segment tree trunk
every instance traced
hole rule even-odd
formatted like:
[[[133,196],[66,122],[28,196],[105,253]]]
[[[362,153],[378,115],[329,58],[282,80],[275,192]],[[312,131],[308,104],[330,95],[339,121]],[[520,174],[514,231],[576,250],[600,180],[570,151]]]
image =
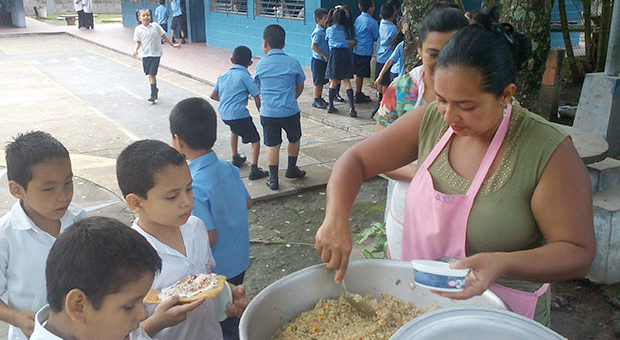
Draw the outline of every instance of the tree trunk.
[[[584,31],[585,53],[584,72],[587,73],[592,72],[594,63],[593,58],[592,24],[592,19],[591,10],[592,0],[582,0],[583,8],[583,19]]]
[[[612,0],[602,0],[602,6],[600,20],[600,26],[598,44],[597,58],[596,71],[603,71],[605,66],[606,58],[606,54],[609,36],[609,31],[611,22],[611,18],[613,2]]]
[[[566,10],[565,0],[558,0],[559,13],[560,17],[561,26],[564,40],[566,52],[572,75],[572,79],[574,83],[578,83],[584,76],[582,68],[576,62],[575,58],[569,30],[568,25]]]
[[[516,30],[524,34],[530,38],[532,42],[532,55],[522,66],[517,78],[517,92],[516,96],[520,103],[529,109],[534,112],[538,111],[537,104],[542,77],[546,67],[546,61],[550,46],[550,25],[552,1],[530,0],[501,0],[502,8],[502,13],[501,22],[507,22],[512,24]],[[498,1],[493,0],[483,0],[483,6],[487,6]]]
[[[432,1],[424,0],[404,0],[402,5],[403,11],[403,22],[405,30],[404,47],[404,51],[406,70],[412,69],[418,62],[416,39],[419,28],[426,12]]]

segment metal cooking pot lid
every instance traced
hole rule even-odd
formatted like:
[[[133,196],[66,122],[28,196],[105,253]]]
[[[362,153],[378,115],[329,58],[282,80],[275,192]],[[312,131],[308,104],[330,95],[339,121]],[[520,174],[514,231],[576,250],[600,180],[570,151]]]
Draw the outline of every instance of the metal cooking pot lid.
[[[535,321],[512,312],[488,308],[467,306],[441,308],[429,313],[424,314],[403,325],[389,340],[434,340],[438,339],[447,340],[461,340],[486,339],[493,340],[497,339],[506,340],[555,339],[566,339],[552,330]]]

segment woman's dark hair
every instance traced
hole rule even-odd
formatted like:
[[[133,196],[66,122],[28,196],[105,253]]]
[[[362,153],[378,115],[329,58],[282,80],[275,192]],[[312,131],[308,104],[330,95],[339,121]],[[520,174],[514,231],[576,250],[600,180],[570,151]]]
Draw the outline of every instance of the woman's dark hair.
[[[468,25],[469,24],[463,12],[459,9],[447,6],[440,6],[438,5],[428,12],[421,24],[418,33],[420,44],[423,44],[429,32],[439,32],[443,33],[456,31]]]
[[[474,14],[474,23],[456,33],[448,42],[441,51],[437,60],[436,68],[447,68],[451,66],[461,66],[478,70],[482,80],[481,88],[483,92],[494,94],[498,96],[502,94],[507,85],[516,82],[516,74],[522,63],[531,55],[531,41],[524,35],[515,31],[511,25],[498,23],[500,8],[497,4]]]
[[[144,8],[136,10],[136,19],[139,25],[140,23],[141,25],[140,15],[141,11],[148,11],[150,15],[151,20],[150,22],[154,21],[153,20],[152,10],[151,9]]]

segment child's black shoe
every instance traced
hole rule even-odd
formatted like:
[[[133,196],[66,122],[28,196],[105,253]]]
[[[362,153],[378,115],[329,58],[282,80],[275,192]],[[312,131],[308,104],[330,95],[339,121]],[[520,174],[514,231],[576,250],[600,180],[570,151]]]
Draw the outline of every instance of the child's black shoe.
[[[244,156],[240,154],[236,154],[238,155],[233,155],[233,157],[232,164],[236,166],[237,167],[239,167],[244,164],[247,158]]]
[[[337,102],[345,102],[345,99],[342,97],[337,93],[334,98]]]
[[[364,103],[371,102],[371,98],[363,93],[361,92],[360,92],[355,95],[355,103]]]
[[[335,113],[339,110],[338,109],[334,107],[330,107],[327,112],[330,113]]]
[[[182,37],[181,44],[186,44],[186,40],[187,39],[183,38]]]
[[[177,42],[175,38],[176,37],[172,37],[171,42],[172,40],[173,45],[174,44]]]
[[[279,186],[278,184],[278,180],[277,179],[273,181],[269,178],[266,181],[266,185],[272,190],[278,190]]]
[[[285,177],[290,178],[301,178],[305,177],[306,173],[306,171],[300,169],[299,167],[295,166],[294,168],[290,168],[286,170]]]
[[[328,104],[323,101],[316,99],[314,99],[312,105],[313,107],[322,109],[326,109]]]
[[[355,109],[351,108],[349,111],[350,118],[351,117],[357,117],[357,113]]]
[[[255,180],[263,178],[268,176],[269,174],[269,172],[257,167],[256,169],[252,168],[248,177],[251,180]]]

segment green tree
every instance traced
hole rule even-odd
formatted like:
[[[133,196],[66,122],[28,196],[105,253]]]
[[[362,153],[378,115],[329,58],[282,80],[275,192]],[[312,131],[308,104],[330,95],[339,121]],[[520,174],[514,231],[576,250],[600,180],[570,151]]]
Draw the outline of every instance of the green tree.
[[[551,11],[554,0],[501,0],[502,8],[502,14],[501,21],[511,23],[516,30],[524,34],[530,38],[532,42],[532,55],[524,64],[518,75],[517,85],[518,89],[516,96],[520,103],[529,109],[534,112],[538,111],[538,96],[540,89],[542,77],[546,67],[546,61],[550,46],[550,27]],[[492,4],[497,1],[485,0],[483,6]]]

